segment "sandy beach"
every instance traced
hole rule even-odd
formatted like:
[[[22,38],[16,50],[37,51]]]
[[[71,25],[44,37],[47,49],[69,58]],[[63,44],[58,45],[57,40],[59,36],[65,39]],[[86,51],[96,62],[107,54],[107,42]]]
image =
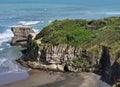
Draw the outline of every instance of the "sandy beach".
[[[29,72],[30,76],[26,79],[19,81],[13,83],[0,86],[1,87],[97,87],[97,85],[99,82],[100,76],[97,75],[92,73],[69,73],[53,72],[48,72],[50,73],[46,72],[31,71]]]

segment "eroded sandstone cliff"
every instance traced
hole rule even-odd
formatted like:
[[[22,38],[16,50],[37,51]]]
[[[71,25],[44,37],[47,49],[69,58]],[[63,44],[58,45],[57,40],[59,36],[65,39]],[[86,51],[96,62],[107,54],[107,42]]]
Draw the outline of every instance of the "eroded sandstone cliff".
[[[16,60],[19,62],[23,65],[32,68],[43,70],[67,71],[78,72],[95,72],[103,76],[105,80],[110,80],[114,79],[114,81],[119,78],[119,67],[120,69],[119,63],[120,55],[119,57],[120,47],[120,33],[119,22],[120,18],[118,17],[110,17],[112,18],[108,18],[90,21],[80,20],[71,20],[67,19],[62,21],[57,21],[57,20],[53,22],[48,26],[43,29],[39,34],[31,34],[28,36],[27,43],[27,49],[25,54],[25,58]],[[92,26],[90,27],[87,26]]]

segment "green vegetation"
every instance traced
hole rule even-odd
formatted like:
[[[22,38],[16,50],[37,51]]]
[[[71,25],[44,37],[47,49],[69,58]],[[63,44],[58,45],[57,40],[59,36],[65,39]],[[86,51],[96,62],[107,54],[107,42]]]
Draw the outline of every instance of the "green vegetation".
[[[70,62],[65,65],[70,67],[70,65],[73,69],[71,70],[74,72],[82,72],[80,71],[85,72],[90,72],[91,67],[92,69],[91,61],[86,58],[80,57],[76,57],[72,59],[71,62]],[[78,69],[78,70],[77,71],[77,69]]]
[[[39,46],[38,45],[36,41],[34,39],[31,43],[32,50],[33,49],[38,49]]]
[[[72,62],[73,62],[74,65],[79,66],[83,66],[80,64],[87,64],[88,62],[89,61],[85,58],[81,58],[83,57],[79,58],[73,58]]]
[[[92,50],[95,49],[99,49],[98,47],[101,45],[106,45],[112,48],[110,50],[113,54],[119,50],[120,46],[120,17],[109,17],[111,18],[107,18],[101,19],[88,21],[86,20],[72,20],[68,19],[62,20],[57,20],[53,21],[50,25],[46,26],[36,37],[36,39],[42,38],[42,43],[51,44],[53,45],[66,44],[80,48],[79,47],[86,49]]]

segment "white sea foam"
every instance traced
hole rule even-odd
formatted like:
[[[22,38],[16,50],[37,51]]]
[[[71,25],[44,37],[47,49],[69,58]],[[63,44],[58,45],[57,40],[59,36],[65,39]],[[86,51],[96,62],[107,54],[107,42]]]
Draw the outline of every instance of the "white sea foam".
[[[20,25],[34,25],[39,23],[41,21],[21,21],[17,23]]]
[[[96,14],[100,14],[111,15],[120,15],[120,11],[102,11],[98,12],[89,12],[89,14],[94,14],[92,13]]]
[[[4,62],[8,59],[0,59],[0,67]]]
[[[4,50],[4,48],[0,48],[0,51]]]
[[[37,33],[39,33],[39,30],[38,29],[34,29],[33,27],[32,31],[33,30]]]
[[[52,21],[53,20],[49,20],[48,23],[51,23]]]
[[[106,14],[111,15],[120,15],[120,14],[119,10],[118,12],[116,11],[112,11],[114,12],[106,12]]]
[[[0,59],[0,74],[4,73],[2,74],[6,73],[17,72],[22,72],[27,71],[25,69],[21,69],[19,65],[16,64],[14,60],[8,59]]]
[[[2,33],[0,33],[0,45],[1,47],[2,43],[10,41],[12,36],[13,36],[13,34],[11,30],[9,29],[8,29]]]
[[[40,23],[44,23],[44,21],[40,21]]]

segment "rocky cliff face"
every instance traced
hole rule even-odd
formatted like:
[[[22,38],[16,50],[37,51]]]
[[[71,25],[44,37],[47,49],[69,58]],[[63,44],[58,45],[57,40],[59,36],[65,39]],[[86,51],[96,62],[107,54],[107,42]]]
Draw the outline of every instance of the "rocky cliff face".
[[[19,62],[23,65],[31,68],[47,70],[66,71],[80,72],[84,71],[86,72],[95,71],[100,74],[101,74],[104,80],[108,81],[110,80],[115,81],[120,78],[119,75],[120,71],[119,70],[120,67],[119,62],[120,47],[119,42],[120,44],[120,39],[119,22],[120,18],[116,18],[111,18],[106,19],[89,21],[79,20],[71,20],[55,21],[48,26],[43,29],[39,34],[30,34],[28,35],[27,44],[27,50],[25,54],[25,58],[16,60]],[[88,27],[86,29],[86,26],[90,26]],[[16,41],[19,42],[19,41],[20,40]],[[115,53],[119,52],[118,53],[118,54]]]
[[[44,44],[41,42],[42,38],[38,39],[40,40],[35,40],[35,38],[36,34],[30,34],[28,38],[27,49],[25,60],[28,61],[29,61],[33,63],[34,61],[35,64],[37,63],[37,67],[36,64],[34,67],[34,64],[32,64],[33,66],[33,68],[40,68],[40,70],[42,66],[42,69],[45,68],[49,69],[53,67],[53,64],[55,68],[55,66],[57,67],[53,70],[57,70],[59,67],[60,69],[58,70],[64,71],[72,71],[76,72],[87,71],[92,71],[92,69],[93,65],[97,64],[95,59],[94,61],[92,58],[94,56],[96,56],[92,54],[94,53],[86,52],[88,51],[81,49],[83,48],[79,48],[72,46],[65,44],[67,45],[60,44],[62,45],[54,45],[48,44]],[[30,66],[32,67],[31,65],[29,65],[31,63],[27,64]]]
[[[120,50],[119,50],[116,55],[116,59],[112,65],[111,68],[111,78],[112,82],[117,82],[115,81],[120,80]],[[120,86],[120,83],[119,84]]]
[[[79,57],[82,52],[82,49],[77,49],[77,48],[65,45],[52,46],[50,45],[42,45],[44,46],[41,45],[42,46],[38,46],[37,53],[36,51],[37,55],[35,61],[37,61],[45,63],[46,61],[47,64],[51,64],[55,63],[56,64],[63,64],[71,60],[76,57]],[[30,53],[31,54],[27,57],[31,59],[35,58],[35,56]],[[34,46],[33,48],[32,46],[33,49],[29,49],[31,50],[34,50]],[[41,44],[37,44],[39,45]]]
[[[109,51],[110,48],[106,46],[101,46],[101,50],[98,50],[100,51],[96,53],[94,52],[90,52],[81,48],[77,48],[73,46],[65,45],[54,45],[56,46],[49,44],[44,44],[41,42],[42,38],[35,40],[35,38],[36,34],[30,34],[27,42],[27,50],[26,54],[25,61],[21,60],[18,60],[22,65],[36,69],[47,70],[64,71],[81,72],[85,71],[86,72],[96,71],[100,74],[108,81],[115,81],[118,79],[119,79],[120,68],[119,57],[119,50],[118,53],[116,55],[116,60],[113,61],[115,61],[112,65],[111,58],[112,56]]]
[[[34,33],[34,30],[33,32],[32,27],[28,26],[13,26],[11,29],[14,35],[13,39],[12,37],[11,45],[19,45],[26,46],[28,36],[30,33]]]

